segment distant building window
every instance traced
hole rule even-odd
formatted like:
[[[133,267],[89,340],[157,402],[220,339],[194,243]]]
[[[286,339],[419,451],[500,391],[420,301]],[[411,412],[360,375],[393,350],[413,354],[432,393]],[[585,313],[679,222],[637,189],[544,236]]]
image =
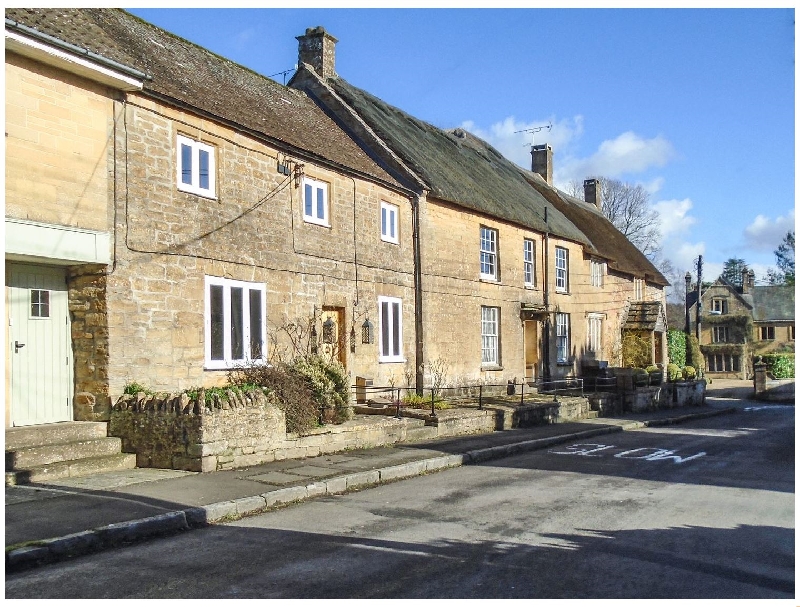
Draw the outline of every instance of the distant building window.
[[[191,139],[182,135],[177,135],[177,189],[206,197],[215,198],[215,150],[213,146]]]
[[[480,277],[485,279],[494,280],[498,280],[497,255],[497,230],[484,227],[480,227]]]
[[[590,313],[587,319],[587,351],[596,355],[601,354],[602,344],[602,314]]]
[[[266,331],[266,289],[264,283],[252,283],[211,276],[205,277],[205,366],[210,369],[225,369],[255,361],[263,361],[265,357]]]
[[[329,226],[329,210],[328,183],[316,180],[306,176],[302,179],[303,196],[302,194],[303,210],[303,219],[307,222],[325,226]]]
[[[788,330],[789,336],[789,340],[795,340],[795,326],[793,325],[789,325]]]
[[[727,343],[729,340],[729,327],[725,326],[713,326],[712,329],[712,343]]]
[[[759,327],[760,333],[760,340],[775,340],[775,326],[763,326]]]
[[[524,284],[527,286],[536,286],[535,263],[535,241],[528,239],[524,239],[523,244],[523,262]]]
[[[605,262],[594,260],[590,261],[591,278],[591,282],[592,286],[599,287],[603,287],[603,279],[605,272]]]
[[[381,239],[387,242],[395,243],[399,243],[398,230],[398,206],[382,201],[381,204]]]
[[[568,362],[569,354],[569,314],[561,313],[556,313],[556,346],[557,362],[562,363]]]
[[[30,289],[30,314],[31,318],[50,318],[50,290]]]
[[[639,278],[634,277],[633,281],[634,289],[634,301],[642,301],[644,293],[644,280]]]
[[[487,307],[485,306],[481,308],[481,334],[482,342],[481,361],[483,365],[500,365],[499,350],[499,308],[495,307]]]
[[[398,298],[380,296],[378,300],[379,312],[379,362],[403,362],[402,343],[402,300]]]
[[[728,314],[728,303],[727,299],[721,298],[712,298],[712,312],[720,314]]]
[[[741,362],[739,356],[728,354],[717,354],[706,356],[706,367],[709,372],[741,372]]]
[[[568,250],[561,247],[555,247],[555,252],[556,292],[567,292],[569,288],[569,283]]]

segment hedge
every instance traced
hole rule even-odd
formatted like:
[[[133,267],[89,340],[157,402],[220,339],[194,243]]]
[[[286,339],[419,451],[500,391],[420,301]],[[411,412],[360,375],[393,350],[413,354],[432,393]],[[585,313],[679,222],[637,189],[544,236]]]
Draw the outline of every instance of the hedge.
[[[667,333],[667,337],[668,357],[670,362],[681,368],[686,365],[686,335],[684,332],[676,330],[669,330]]]
[[[767,366],[767,372],[775,379],[795,378],[795,354],[781,353],[783,354],[766,354],[761,356],[762,360]]]

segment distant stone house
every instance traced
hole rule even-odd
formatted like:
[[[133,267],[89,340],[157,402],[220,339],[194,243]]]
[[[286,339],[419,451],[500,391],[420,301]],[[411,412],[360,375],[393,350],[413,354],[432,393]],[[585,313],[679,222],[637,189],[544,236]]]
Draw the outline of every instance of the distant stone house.
[[[6,9],[6,284],[8,337],[6,426],[107,418],[110,404],[130,381],[164,392],[223,383],[230,367],[280,354],[290,344],[281,329],[295,322],[309,333],[312,318],[319,348],[335,354],[352,374],[388,381],[388,363],[414,356],[414,314],[414,264],[410,192],[377,164],[304,93],[280,85],[117,9]],[[363,343],[362,329],[366,327],[373,343]]]
[[[651,301],[658,310],[665,306],[664,288],[669,282],[602,214],[594,182],[586,183],[586,200],[573,199],[552,186],[552,150],[546,145],[532,149],[532,171],[524,171],[463,129],[443,130],[422,121],[349,84],[335,72],[335,38],[321,28],[312,28],[299,38],[299,69],[288,85],[307,92],[351,133],[389,173],[416,193],[413,207],[419,228],[421,346],[423,361],[445,360],[454,379],[499,383],[522,377],[551,378],[580,375],[586,363],[602,360],[619,365],[622,327],[626,324],[630,302]],[[665,325],[651,328],[660,336],[654,340],[653,362],[666,362]]]
[[[752,361],[754,356],[784,351],[793,352],[795,345],[794,325],[795,321],[795,298],[794,287],[782,285],[755,285],[753,270],[744,270],[742,277],[742,286],[736,286],[721,276],[702,292],[699,341],[707,376],[749,379],[753,373]],[[696,335],[697,301],[697,290],[688,290],[687,301],[691,333]]]

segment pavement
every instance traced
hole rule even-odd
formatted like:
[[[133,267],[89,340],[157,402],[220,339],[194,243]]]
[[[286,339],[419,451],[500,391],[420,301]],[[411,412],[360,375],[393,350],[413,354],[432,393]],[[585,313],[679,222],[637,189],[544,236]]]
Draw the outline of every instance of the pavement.
[[[737,411],[738,398],[748,398],[747,386],[717,384],[718,398],[709,390],[705,406],[681,408],[516,429],[343,452],[304,459],[278,461],[242,469],[204,473],[157,469],[140,469],[24,485],[6,487],[5,532],[7,573],[170,534],[185,532],[211,524],[231,521],[321,496],[340,494],[449,468],[478,463],[590,437],[649,426],[673,424]]]

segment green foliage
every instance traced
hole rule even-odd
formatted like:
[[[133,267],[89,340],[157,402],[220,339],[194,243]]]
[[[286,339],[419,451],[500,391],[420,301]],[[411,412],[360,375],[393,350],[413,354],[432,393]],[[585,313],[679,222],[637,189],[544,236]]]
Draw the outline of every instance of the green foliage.
[[[687,365],[692,367],[698,377],[702,377],[704,368],[704,358],[700,349],[699,343],[695,335],[692,334],[688,335],[686,353],[686,361]]]
[[[725,279],[732,284],[736,286],[742,286],[742,271],[749,269],[749,268],[745,260],[738,258],[730,258],[724,262],[721,277]]]
[[[667,344],[669,361],[680,367],[686,366],[686,335],[684,332],[675,330],[669,330],[667,333]]]
[[[422,396],[412,392],[407,394],[401,398],[402,403],[409,408],[420,409],[430,409],[431,405],[431,400],[430,396]],[[452,407],[437,395],[434,400],[434,408],[438,410],[450,408]]]
[[[795,231],[793,230],[786,234],[783,241],[775,251],[776,261],[779,271],[779,275],[782,283],[787,285],[794,286],[795,282]]]
[[[317,355],[312,355],[296,359],[289,365],[293,370],[305,378],[311,388],[315,400],[320,409],[330,412],[329,417],[336,423],[341,423],[348,420],[352,415],[352,410],[350,406],[350,388],[347,374],[342,365],[337,361],[332,361]]]
[[[685,366],[682,370],[682,375],[683,379],[690,380],[694,380],[697,376],[697,372],[695,368],[691,366]]]
[[[795,377],[795,355],[784,353],[773,353],[771,354],[766,354],[761,357],[763,361],[767,366],[767,371],[774,379],[786,379]]]
[[[662,371],[661,370],[658,366],[654,365],[649,365],[645,370],[648,374],[658,372]]]
[[[681,367],[673,363],[669,363],[667,366],[667,373],[668,381],[674,382],[681,378],[682,374]]]
[[[651,363],[652,358],[651,345],[650,340],[641,335],[634,332],[629,331],[624,333],[622,341],[622,363],[624,367],[643,367]]]
[[[123,390],[123,394],[131,395],[135,395],[141,392],[151,396],[156,393],[143,385],[136,382],[131,382],[126,384]]]

